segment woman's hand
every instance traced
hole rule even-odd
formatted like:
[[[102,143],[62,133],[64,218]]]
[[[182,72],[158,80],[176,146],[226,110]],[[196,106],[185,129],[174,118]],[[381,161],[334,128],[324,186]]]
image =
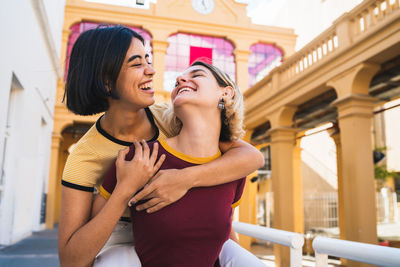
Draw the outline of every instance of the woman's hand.
[[[264,164],[264,159],[261,153],[255,148],[249,144],[241,140],[225,143],[220,143],[220,149],[224,154],[219,158],[210,162],[190,167],[180,170],[162,170],[151,179],[144,189],[134,196],[131,200],[135,203],[139,201],[148,199],[147,202],[137,206],[137,210],[142,210],[147,209],[147,212],[151,213],[159,210],[183,197],[190,188],[202,186],[212,186],[233,181],[248,175],[259,168]],[[232,162],[236,163],[233,169]]]
[[[119,193],[123,194],[129,198],[145,185],[154,174],[158,171],[165,159],[164,153],[157,161],[158,149],[158,143],[154,143],[151,155],[149,147],[146,141],[142,140],[140,144],[137,140],[134,141],[135,153],[133,159],[130,161],[126,160],[126,156],[129,152],[129,148],[119,151],[116,163],[116,174],[117,180],[116,191],[118,187]]]
[[[138,193],[132,198],[130,202],[136,203],[141,200],[149,200],[135,208],[138,210],[145,210],[149,213],[155,212],[175,202],[184,196],[187,192],[193,185],[187,175],[187,170],[185,169],[180,170],[174,169],[169,169],[165,170],[162,170],[157,173],[144,188],[143,190]]]

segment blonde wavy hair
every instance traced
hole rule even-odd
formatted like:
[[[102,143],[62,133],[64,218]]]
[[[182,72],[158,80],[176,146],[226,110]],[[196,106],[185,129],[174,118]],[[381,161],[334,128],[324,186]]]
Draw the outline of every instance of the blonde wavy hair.
[[[235,82],[233,82],[229,75],[212,65],[201,61],[194,61],[190,67],[198,65],[207,68],[212,73],[220,87],[225,87],[230,86],[235,90],[235,95],[230,99],[225,99],[225,109],[221,110],[221,131],[219,140],[224,142],[233,141],[241,138],[244,134],[243,124],[244,112],[243,96]],[[178,135],[182,127],[182,123],[174,113],[172,104],[168,108],[163,114],[163,120],[170,122],[169,125],[171,132],[173,136]]]

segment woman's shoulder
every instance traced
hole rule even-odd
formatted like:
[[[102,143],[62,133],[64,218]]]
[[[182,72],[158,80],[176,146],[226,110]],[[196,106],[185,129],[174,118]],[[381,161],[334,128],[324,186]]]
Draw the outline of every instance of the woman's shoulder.
[[[110,166],[117,156],[119,150],[126,147],[110,141],[102,136],[97,130],[95,126],[94,126],[88,130],[88,131],[70,150],[69,148],[70,153],[67,159],[62,176],[62,180],[84,186],[88,186],[92,187],[97,186],[103,177],[105,172]]]
[[[68,149],[69,154],[69,158],[74,157],[81,154],[88,154],[94,153],[94,149],[93,148],[95,144],[96,140],[96,134],[97,130],[95,129],[95,125],[93,125],[79,140]]]
[[[72,149],[70,149],[70,157],[75,155],[88,154],[95,154],[100,156],[100,157],[104,156],[108,157],[109,155],[116,156],[119,150],[124,149],[132,143],[117,140],[113,140],[113,137],[106,135],[101,128],[100,129],[97,121],[80,139],[76,144],[74,144]]]
[[[168,109],[170,106],[170,104],[163,102],[159,103],[156,103],[150,106],[149,107],[152,112],[159,112],[161,113]]]

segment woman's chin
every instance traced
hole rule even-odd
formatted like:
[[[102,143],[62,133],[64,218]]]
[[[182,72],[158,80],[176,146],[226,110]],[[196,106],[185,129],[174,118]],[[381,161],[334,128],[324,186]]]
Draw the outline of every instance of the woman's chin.
[[[136,101],[136,103],[134,103],[134,106],[136,106],[140,108],[145,108],[150,106],[154,104],[155,103],[155,99],[153,98],[151,99],[141,99],[141,101]]]
[[[172,104],[175,106],[177,106],[187,103],[188,101],[187,97],[181,96],[177,96],[172,100]]]

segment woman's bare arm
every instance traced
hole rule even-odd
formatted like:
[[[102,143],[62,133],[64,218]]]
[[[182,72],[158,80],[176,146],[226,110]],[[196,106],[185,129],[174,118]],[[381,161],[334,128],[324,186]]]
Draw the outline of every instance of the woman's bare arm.
[[[208,163],[179,170],[174,169],[162,170],[154,176],[144,189],[132,198],[132,201],[136,203],[140,200],[145,199],[150,199],[146,202],[136,208],[139,210],[147,209],[148,212],[154,212],[180,199],[191,187],[208,186],[212,186],[225,183],[236,180],[240,178],[248,175],[264,165],[264,159],[261,153],[256,148],[241,140],[237,141],[228,143],[220,143],[220,149],[224,154],[219,158]]]
[[[142,188],[160,167],[165,157],[163,156],[156,162],[158,151],[158,146],[154,146],[153,152],[150,154],[147,143],[143,142],[143,150],[139,143],[135,141],[135,157],[130,161],[126,161],[125,157],[129,150],[129,148],[119,152],[116,165],[120,167],[130,162],[130,165],[117,171],[117,183],[115,188],[109,199],[92,219],[90,219],[93,197],[92,193],[69,188],[63,186],[62,193],[61,213],[58,238],[59,256],[61,266],[90,266],[94,259],[108,239],[127,206],[128,201],[132,195]],[[128,175],[124,172],[132,173],[132,168],[136,176]]]
[[[115,226],[125,210],[129,195],[118,194],[113,194],[102,210],[94,218],[89,221],[93,197],[92,193],[69,188],[63,186],[62,191],[62,204],[58,238],[59,255],[61,266],[87,266],[91,264],[110,236]]]

